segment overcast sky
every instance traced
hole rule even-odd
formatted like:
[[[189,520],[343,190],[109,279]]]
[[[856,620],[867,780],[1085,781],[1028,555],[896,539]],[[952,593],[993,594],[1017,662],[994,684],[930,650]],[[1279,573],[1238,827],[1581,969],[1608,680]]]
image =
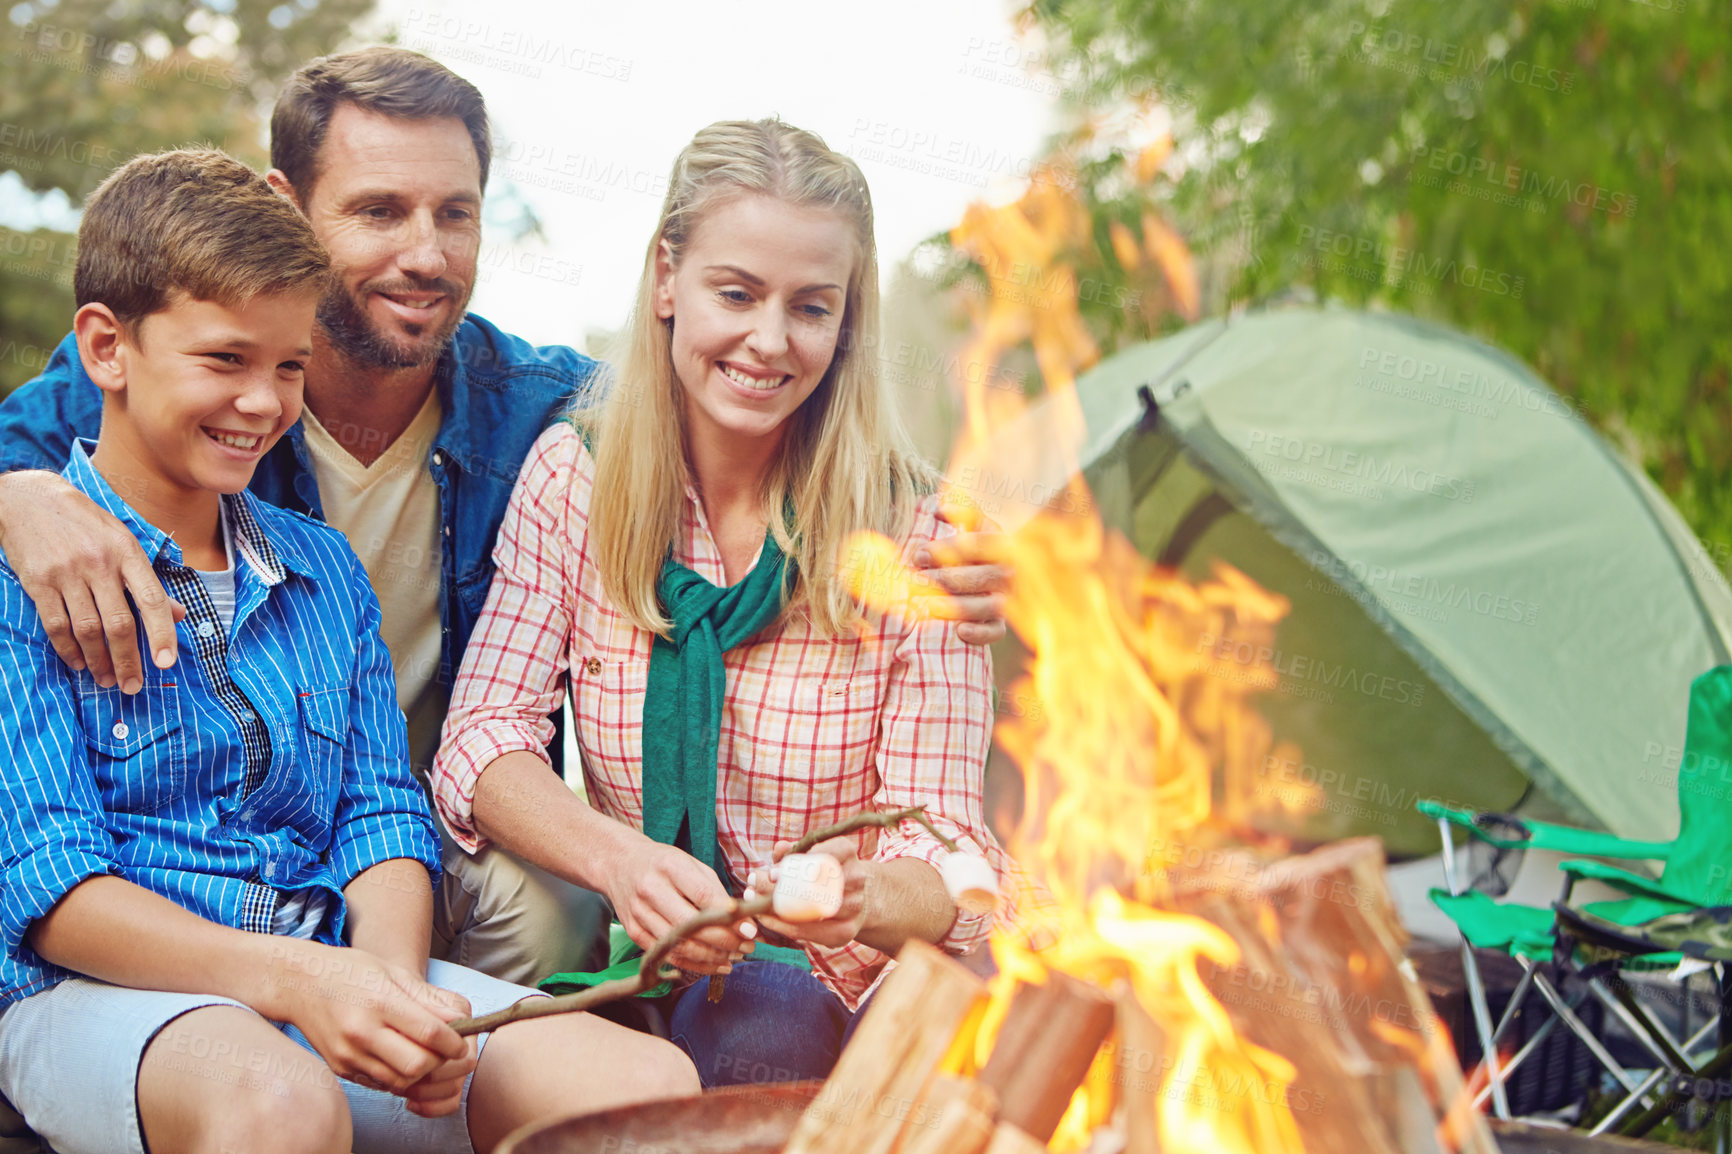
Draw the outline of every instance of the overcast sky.
[[[889,0],[845,7],[752,0],[693,0],[640,4],[584,0],[556,7],[541,0],[460,0],[417,4],[382,0],[381,17],[398,30],[398,42],[438,58],[482,88],[495,126],[496,148],[479,284],[471,308],[536,342],[582,343],[587,330],[618,328],[625,319],[673,157],[698,128],[716,119],[778,115],[859,160],[874,195],[881,263],[888,270],[922,239],[957,222],[970,199],[1012,193],[1054,124],[1051,78],[1021,59],[1027,51],[1013,32],[1011,0]],[[543,221],[548,241],[512,247],[502,221],[513,214],[508,183]]]

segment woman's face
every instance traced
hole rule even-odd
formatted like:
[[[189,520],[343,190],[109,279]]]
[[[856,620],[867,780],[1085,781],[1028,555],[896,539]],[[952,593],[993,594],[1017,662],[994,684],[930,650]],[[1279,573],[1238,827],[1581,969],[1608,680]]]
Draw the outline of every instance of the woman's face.
[[[836,211],[791,205],[771,195],[743,194],[711,207],[698,222],[676,269],[665,244],[657,256],[656,314],[672,321],[672,364],[684,391],[686,416],[693,435],[729,440],[779,438],[786,420],[816,390],[835,354],[842,323],[847,288],[854,266],[854,239],[849,221]]]

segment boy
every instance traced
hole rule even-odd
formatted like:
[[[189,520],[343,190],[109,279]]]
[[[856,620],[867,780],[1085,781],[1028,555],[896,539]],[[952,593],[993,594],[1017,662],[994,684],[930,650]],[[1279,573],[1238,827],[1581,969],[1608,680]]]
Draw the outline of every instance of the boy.
[[[100,440],[76,444],[62,476],[131,529],[169,592],[189,610],[176,629],[185,659],[129,696],[56,659],[11,568],[0,566],[0,744],[16,758],[0,775],[7,811],[0,910],[0,1090],[58,1151],[488,1150],[511,1129],[538,1116],[696,1091],[695,1073],[672,1046],[582,1014],[514,1024],[471,1046],[445,1023],[506,1005],[532,992],[426,957],[439,844],[411,770],[376,598],[355,555],[337,531],[259,502],[244,491],[257,461],[298,418],[316,308],[330,262],[302,217],[251,171],[218,151],[179,151],[135,158],[91,196],[80,227],[75,326],[81,362],[104,396]]]

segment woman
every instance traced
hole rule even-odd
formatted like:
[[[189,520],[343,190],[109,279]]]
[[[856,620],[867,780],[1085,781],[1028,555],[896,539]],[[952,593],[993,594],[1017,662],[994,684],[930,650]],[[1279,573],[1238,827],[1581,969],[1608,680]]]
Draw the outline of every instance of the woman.
[[[861,613],[838,575],[848,534],[870,528],[899,540],[908,559],[939,537],[933,475],[907,444],[876,374],[877,273],[870,198],[859,169],[812,134],[769,120],[719,123],[702,130],[676,161],[660,224],[647,252],[623,368],[606,394],[543,436],[525,465],[495,552],[499,571],[455,688],[434,777],[439,808],[453,834],[471,853],[491,839],[562,877],[605,893],[630,937],[643,946],[697,910],[721,901],[802,834],[860,811],[920,805],[963,850],[1006,864],[981,815],[981,778],[991,730],[989,657],[939,621]],[[965,953],[985,940],[991,917],[959,917],[936,870],[947,851],[926,831],[910,823],[833,840],[819,847],[843,863],[845,903],[833,919],[796,925],[765,917],[760,924],[802,947],[769,962],[750,922],[687,942],[672,960],[701,979],[680,994],[669,1025],[708,1085],[823,1077],[834,1062],[848,1021],[886,963],[912,937]],[[568,677],[590,806],[548,775],[543,750]],[[720,1001],[706,998],[715,974],[730,974]]]

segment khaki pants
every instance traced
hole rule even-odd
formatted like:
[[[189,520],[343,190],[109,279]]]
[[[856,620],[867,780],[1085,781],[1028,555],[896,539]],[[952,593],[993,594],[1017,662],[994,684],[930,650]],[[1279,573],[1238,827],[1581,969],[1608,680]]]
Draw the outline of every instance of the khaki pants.
[[[435,903],[431,958],[452,962],[508,982],[531,986],[551,973],[604,968],[607,962],[609,910],[600,895],[561,880],[491,845],[472,857],[455,844],[439,821],[435,822],[441,833],[443,874]]]

